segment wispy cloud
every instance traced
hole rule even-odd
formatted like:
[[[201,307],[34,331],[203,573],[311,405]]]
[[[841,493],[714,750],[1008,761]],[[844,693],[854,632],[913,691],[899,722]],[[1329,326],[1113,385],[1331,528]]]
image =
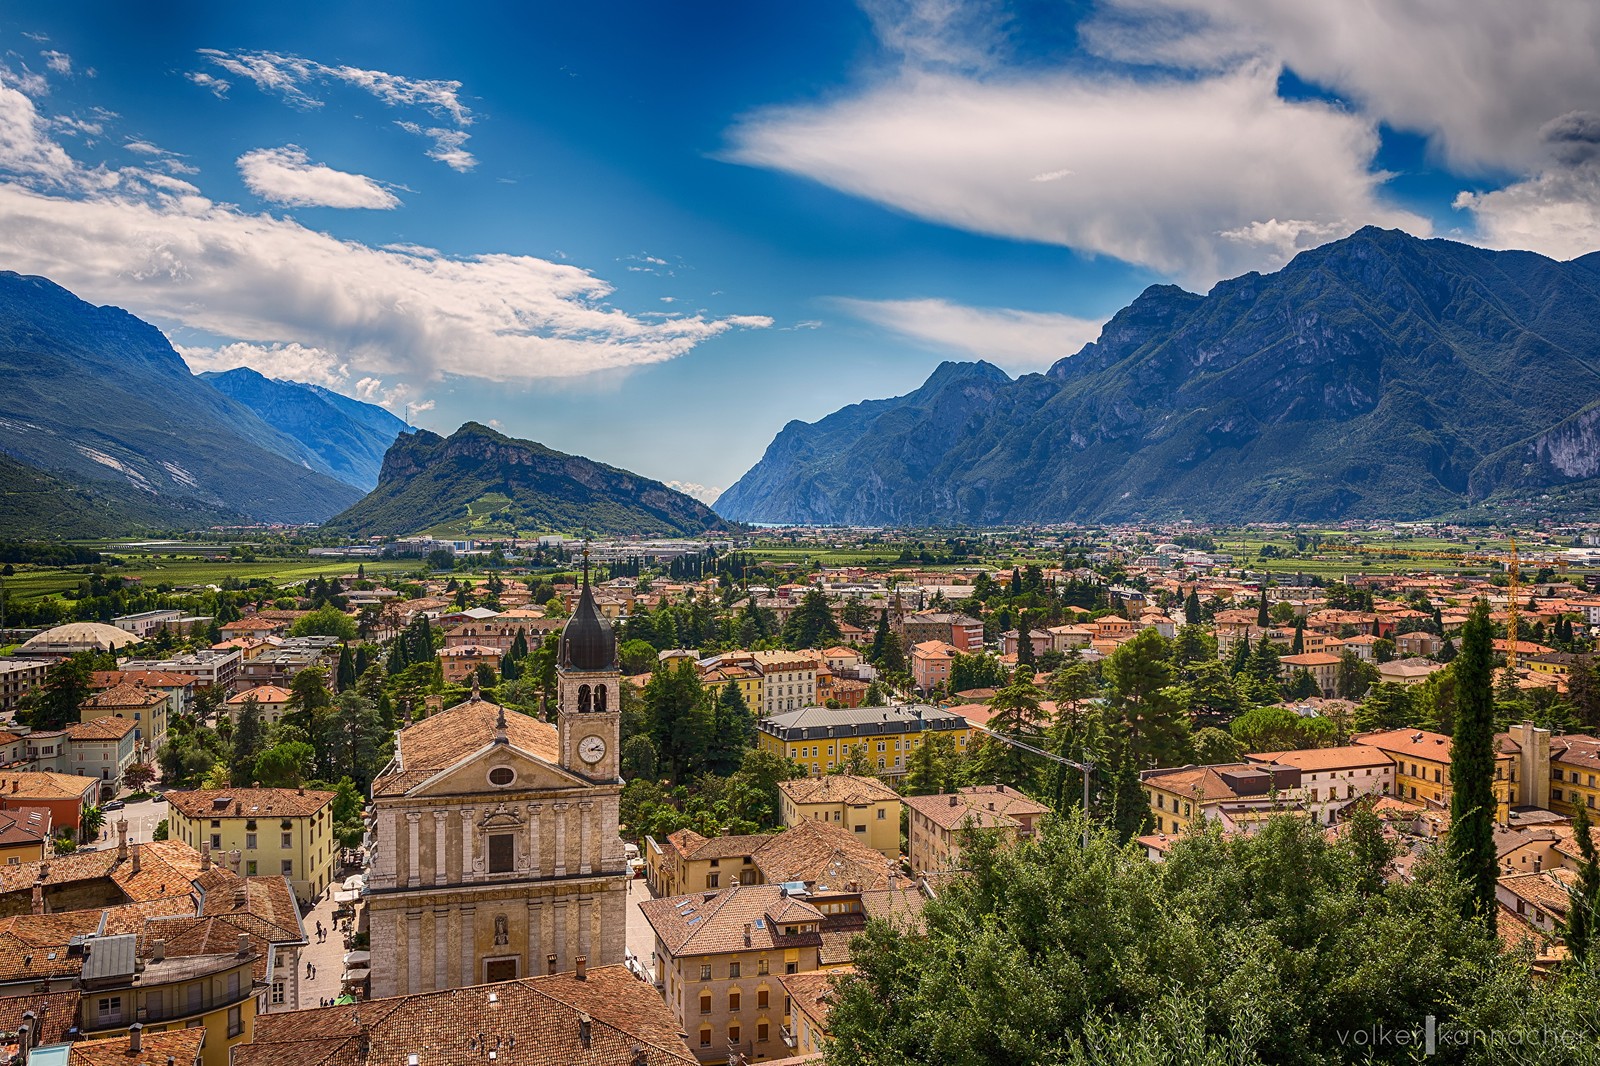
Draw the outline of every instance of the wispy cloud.
[[[662,482],[667,486],[709,505],[713,504],[723,491],[720,487],[709,486],[696,482],[671,479]]]
[[[873,300],[842,298],[832,301],[842,310],[858,318],[939,349],[983,359],[1020,371],[1037,370],[1076,352],[1099,334],[1103,321],[1062,314],[966,306],[939,299]]]
[[[229,51],[202,48],[198,53],[233,77],[250,81],[263,91],[278,94],[291,106],[307,110],[323,107],[323,101],[312,93],[317,86],[342,85],[364,91],[392,108],[416,108],[449,122],[450,126],[429,125],[407,120],[396,122],[403,129],[433,142],[426,155],[460,172],[471,169],[477,160],[464,148],[475,116],[461,98],[462,83],[456,80],[411,78],[387,72],[346,65],[328,65],[296,55],[265,51]],[[224,97],[231,83],[204,72],[189,73],[190,81]]]
[[[41,53],[49,70],[62,75],[71,75],[73,71],[73,64],[70,56],[63,52],[55,50],[46,50]]]
[[[310,161],[305,151],[292,144],[281,148],[256,150],[239,156],[237,165],[243,179],[252,192],[269,202],[290,206],[314,206],[353,209],[394,209],[402,203],[387,186],[367,176],[338,170]]]
[[[450,375],[506,382],[571,377],[671,360],[719,333],[771,325],[763,316],[688,315],[656,320],[611,306],[611,283],[579,267],[529,256],[504,254],[450,256],[417,246],[384,248],[315,231],[288,217],[252,213],[207,199],[195,185],[141,166],[113,170],[81,165],[51,136],[50,125],[27,95],[0,82],[0,226],[8,268],[47,275],[93,301],[122,305],[167,327],[182,327],[253,346],[279,362],[331,353],[356,376],[420,383]]]
[[[198,71],[188,72],[185,76],[192,83],[210,92],[219,99],[226,98],[228,91],[231,87],[231,83],[225,79],[217,77],[207,72]]]

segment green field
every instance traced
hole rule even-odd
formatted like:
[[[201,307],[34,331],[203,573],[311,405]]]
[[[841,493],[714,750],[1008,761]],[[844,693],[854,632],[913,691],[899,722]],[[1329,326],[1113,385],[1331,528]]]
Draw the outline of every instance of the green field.
[[[107,568],[108,574],[125,577],[138,577],[150,586],[166,584],[178,587],[221,583],[230,576],[240,580],[265,579],[279,585],[303,582],[317,576],[332,576],[352,573],[363,563],[368,577],[376,580],[386,575],[413,572],[419,564],[417,560],[272,559],[250,562],[232,560],[212,561],[191,557],[173,559],[131,556],[124,567]],[[20,603],[74,589],[86,577],[87,567],[66,569],[19,567],[15,576],[3,579],[7,597]]]

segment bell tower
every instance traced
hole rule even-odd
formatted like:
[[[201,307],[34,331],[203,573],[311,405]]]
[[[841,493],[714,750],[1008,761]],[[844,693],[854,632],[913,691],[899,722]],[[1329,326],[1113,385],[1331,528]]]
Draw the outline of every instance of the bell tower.
[[[557,722],[561,767],[596,782],[618,781],[620,774],[620,677],[614,632],[595,604],[590,584],[588,547],[583,548],[582,585],[578,602],[561,635],[558,658],[559,704]]]

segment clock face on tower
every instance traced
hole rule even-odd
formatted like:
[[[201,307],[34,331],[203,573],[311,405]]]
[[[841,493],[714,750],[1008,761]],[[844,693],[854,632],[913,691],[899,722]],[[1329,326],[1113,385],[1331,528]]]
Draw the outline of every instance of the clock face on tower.
[[[607,748],[605,741],[597,735],[590,735],[585,737],[580,741],[577,749],[580,757],[587,763],[593,764],[599,762],[605,755]]]

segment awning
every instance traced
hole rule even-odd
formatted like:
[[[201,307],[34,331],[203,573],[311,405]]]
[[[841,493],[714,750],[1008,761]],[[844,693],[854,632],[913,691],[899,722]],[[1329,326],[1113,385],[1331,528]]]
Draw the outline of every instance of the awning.
[[[370,975],[371,970],[367,967],[352,967],[345,972],[342,979],[343,983],[357,983],[366,980]]]
[[[343,962],[347,967],[356,966],[366,966],[370,965],[371,955],[369,951],[361,950],[356,950],[345,953],[343,957]]]
[[[360,901],[360,891],[340,891],[334,893],[333,899],[335,903],[346,904],[352,904]]]
[[[343,883],[342,887],[347,890],[359,892],[364,888],[366,883],[364,875],[356,874],[346,879]]]

